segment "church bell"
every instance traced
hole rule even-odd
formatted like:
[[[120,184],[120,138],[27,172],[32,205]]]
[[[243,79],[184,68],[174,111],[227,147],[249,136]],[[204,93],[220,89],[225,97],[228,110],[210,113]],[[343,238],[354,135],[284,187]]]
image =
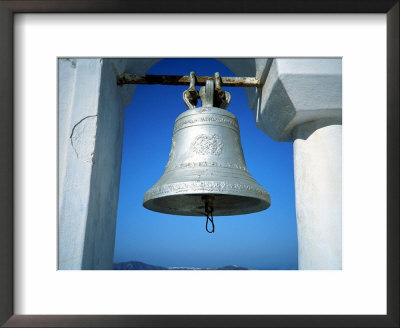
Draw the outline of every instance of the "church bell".
[[[230,101],[230,93],[222,91],[219,74],[215,73],[215,79],[206,80],[206,86],[201,88],[198,94],[196,90],[193,71],[190,76],[190,88],[184,92],[183,97],[189,109],[178,116],[175,122],[169,159],[164,173],[157,183],[144,194],[143,206],[150,210],[163,213],[190,216],[207,216],[206,228],[208,232],[214,232],[213,216],[226,216],[252,213],[267,209],[270,205],[270,196],[254,179],[247,170],[240,139],[239,126],[236,117],[225,109]],[[202,106],[196,108],[197,98],[201,98]],[[212,224],[212,230],[207,229],[209,220]]]

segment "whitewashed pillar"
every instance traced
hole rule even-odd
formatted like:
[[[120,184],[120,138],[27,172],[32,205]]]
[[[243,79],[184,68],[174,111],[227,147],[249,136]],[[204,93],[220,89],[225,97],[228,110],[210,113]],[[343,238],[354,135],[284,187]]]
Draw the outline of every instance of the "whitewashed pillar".
[[[117,208],[124,119],[124,107],[116,83],[116,73],[110,63],[102,59],[60,59],[59,64],[59,201],[58,269],[111,269],[115,235],[115,220]]]
[[[297,228],[298,236],[298,250],[299,269],[342,269],[342,193],[341,156],[342,72],[340,59],[274,59],[267,75],[259,105],[255,112],[257,126],[276,141],[293,141]]]
[[[133,73],[143,74],[160,59],[104,59],[100,58],[90,59],[74,59],[60,59],[58,65],[59,91],[58,103],[59,117],[59,207],[58,230],[58,269],[111,269],[113,261],[122,151],[125,107],[130,103],[136,86],[117,86],[117,76],[125,71]]]

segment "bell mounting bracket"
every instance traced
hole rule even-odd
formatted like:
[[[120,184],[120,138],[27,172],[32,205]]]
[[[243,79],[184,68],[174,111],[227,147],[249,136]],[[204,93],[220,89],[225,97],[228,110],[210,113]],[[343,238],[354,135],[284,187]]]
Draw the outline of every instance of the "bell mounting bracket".
[[[182,96],[185,103],[189,109],[197,108],[196,107],[199,96],[200,97],[195,87],[195,73],[191,71],[190,76],[190,85],[188,89],[184,91]]]
[[[145,84],[150,85],[150,84],[173,85],[190,85],[191,81],[191,75],[155,75],[137,74],[123,73],[117,77],[117,85],[134,84]],[[261,80],[255,77],[220,77],[221,81],[221,86],[234,87],[262,87]],[[207,80],[214,80],[216,76],[195,76],[195,84],[198,86],[205,86]]]
[[[203,106],[207,107],[212,106],[225,109],[229,104],[231,97],[230,93],[222,90],[222,86],[237,87],[263,87],[260,79],[253,77],[221,77],[218,72],[213,76],[195,76],[195,72],[191,72],[188,76],[176,75],[154,75],[134,74],[124,73],[118,76],[117,81],[117,85],[132,84],[151,84],[174,85],[189,85],[189,88],[183,92],[183,99],[188,108],[191,109],[195,108],[200,97],[202,100]],[[212,99],[207,95],[206,89],[214,90],[212,92]],[[196,89],[195,85],[203,86],[198,93]]]

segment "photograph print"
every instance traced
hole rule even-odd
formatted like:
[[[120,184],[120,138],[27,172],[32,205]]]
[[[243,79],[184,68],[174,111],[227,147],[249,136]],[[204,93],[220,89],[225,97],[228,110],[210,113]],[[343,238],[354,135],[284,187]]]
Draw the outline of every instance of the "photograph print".
[[[342,58],[60,58],[57,63],[58,67],[58,270],[342,270]]]

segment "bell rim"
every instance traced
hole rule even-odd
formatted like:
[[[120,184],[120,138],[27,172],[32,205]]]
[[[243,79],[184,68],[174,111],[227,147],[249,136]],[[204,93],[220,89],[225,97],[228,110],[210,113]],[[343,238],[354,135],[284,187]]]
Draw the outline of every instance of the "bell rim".
[[[204,216],[204,212],[202,209],[186,211],[182,209],[164,207],[157,206],[156,202],[161,199],[182,198],[187,196],[210,195],[217,197],[220,196],[231,196],[236,199],[241,198],[246,201],[251,199],[256,204],[251,207],[240,208],[240,210],[234,208],[230,209],[216,210],[213,216],[228,216],[245,215],[260,212],[265,210],[269,208],[271,204],[270,198],[267,200],[255,197],[248,196],[244,195],[236,195],[219,193],[208,193],[194,192],[189,194],[178,194],[164,195],[160,197],[151,198],[146,201],[143,201],[143,207],[149,210],[160,213],[165,214],[187,216],[194,216],[199,217]]]
[[[146,192],[143,198],[143,202],[153,198],[159,198],[165,196],[184,194],[202,194],[235,195],[247,197],[252,197],[271,202],[270,201],[270,196],[268,192],[258,184],[255,180],[251,181],[248,180],[242,183],[230,183],[223,181],[211,181],[204,180],[200,181],[181,181],[169,183],[162,183],[158,182]]]

